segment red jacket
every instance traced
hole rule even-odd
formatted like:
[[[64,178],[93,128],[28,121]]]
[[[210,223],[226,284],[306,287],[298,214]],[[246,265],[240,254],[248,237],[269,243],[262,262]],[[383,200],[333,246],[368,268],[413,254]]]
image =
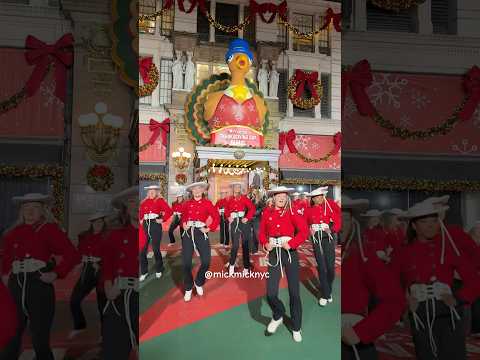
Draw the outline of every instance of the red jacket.
[[[0,331],[0,354],[15,334],[17,329],[18,323],[16,306],[13,299],[8,290],[5,286],[1,280],[0,283],[0,316],[1,320]]]
[[[321,204],[312,206],[307,208],[304,214],[306,217],[308,225],[324,223],[329,224],[333,221],[332,231],[336,233],[341,230],[341,209],[333,200],[329,199],[325,199],[325,202]],[[324,203],[328,201],[328,205]]]
[[[80,258],[78,253],[74,246],[57,224],[51,223],[46,223],[42,224],[30,225],[23,224],[16,227],[4,236],[4,255],[2,267],[2,274],[6,275],[10,273],[13,261],[28,258],[32,258],[47,263],[54,255],[63,257],[60,263],[56,265],[53,271],[57,274],[59,278],[64,278],[76,264],[80,263]]]
[[[206,223],[209,217],[213,220],[209,226],[210,230],[213,231],[218,227],[220,220],[217,208],[215,208],[211,201],[207,199],[203,198],[199,200],[192,199],[185,202],[181,218],[181,225],[183,226],[186,222],[191,221],[200,221]]]
[[[158,198],[154,199],[146,198],[141,203],[139,212],[140,220],[144,220],[144,215],[149,214],[156,214],[162,217],[163,221],[168,220],[173,214],[172,210],[168,205],[163,198]]]
[[[180,202],[176,201],[175,200],[172,204],[172,211],[175,212],[182,213],[183,206],[185,203],[185,201]]]
[[[352,327],[363,344],[371,343],[392,328],[396,322],[400,319],[405,307],[405,297],[399,282],[387,265],[382,262],[374,253],[370,252],[365,253],[368,259],[365,263],[361,258],[357,248],[351,248],[350,253],[342,262],[341,299],[341,306],[342,314],[355,314],[364,316],[365,318]],[[371,297],[375,297],[377,303],[372,311],[368,312],[369,301]]]
[[[457,292],[457,296],[461,299],[469,303],[473,302],[480,294],[480,278],[476,273],[474,268],[469,261],[464,261],[469,258],[465,254],[457,256],[447,238],[446,240],[444,264],[441,264],[441,235],[437,235],[434,239],[424,243],[416,241],[404,247],[393,257],[392,266],[394,270],[401,280],[404,288],[407,289],[414,283],[427,284],[436,281],[442,282],[452,287],[454,276],[454,271],[458,272],[462,279],[463,285],[461,289]]]
[[[97,234],[89,233],[85,235],[80,237],[79,240],[78,251],[80,256],[86,256],[101,257],[103,242],[106,236],[107,235],[103,232]]]
[[[232,212],[237,212],[241,211],[245,212],[245,218],[250,221],[255,215],[256,209],[252,201],[245,196],[246,195],[242,195],[238,197],[231,196],[226,202],[225,205],[226,205],[224,214],[225,218],[229,218]]]
[[[222,198],[218,200],[217,201],[215,205],[216,208],[219,209],[223,208],[225,209],[227,205],[227,202],[230,200],[227,198]]]
[[[259,227],[259,240],[262,245],[266,245],[270,237],[288,236],[292,238],[288,243],[291,248],[295,249],[305,241],[309,237],[308,225],[302,216],[294,213],[293,214],[288,210],[283,211],[272,207],[267,207],[263,211]]]
[[[364,248],[371,250],[374,252],[379,251],[384,251],[388,246],[387,241],[387,237],[385,231],[379,226],[375,226],[377,227],[369,228],[365,229],[362,235],[362,237],[364,244]]]
[[[139,229],[138,229],[131,225],[126,225],[128,226],[118,229],[112,230],[105,241],[108,246],[103,247],[102,256],[102,280],[105,281],[109,280],[113,281],[118,277],[138,277],[138,269],[139,265],[138,258],[138,242]]]

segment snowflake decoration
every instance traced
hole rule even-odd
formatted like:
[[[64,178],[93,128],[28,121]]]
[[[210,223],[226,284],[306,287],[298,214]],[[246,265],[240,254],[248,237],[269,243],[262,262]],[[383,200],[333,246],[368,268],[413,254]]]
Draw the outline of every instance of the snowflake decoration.
[[[400,119],[400,125],[403,127],[407,128],[411,128],[412,126],[412,122],[410,116],[403,114]]]
[[[237,104],[233,106],[233,115],[236,121],[241,121],[243,117],[243,110],[241,105],[239,104]]]
[[[426,95],[417,90],[412,90],[411,97],[411,103],[418,109],[422,109],[426,108],[427,105],[431,103],[432,102],[428,99]]]
[[[219,118],[216,116],[214,116],[211,122],[213,126],[214,127],[218,127],[220,124],[221,123]]]
[[[254,104],[250,102],[247,106],[248,110],[252,112],[256,110],[255,106]]]
[[[63,106],[63,102],[55,95],[56,82],[53,80],[49,83],[45,81],[41,83],[40,90],[41,94],[44,100],[43,105],[45,107],[47,107],[53,105],[59,106]]]
[[[297,135],[295,141],[295,145],[297,148],[306,149],[309,142],[307,137],[304,135]],[[311,155],[306,155],[309,156]]]
[[[452,144],[451,148],[452,148],[453,151],[458,152],[463,155],[468,155],[472,153],[474,153],[478,151],[478,146],[475,144],[470,144],[470,141],[467,139],[462,139],[461,144],[462,145],[456,144]]]
[[[373,80],[372,85],[368,88],[368,93],[373,104],[377,106],[385,103],[396,108],[400,108],[400,103],[399,99],[404,87],[408,84],[408,80],[397,75],[391,74],[378,73],[373,75]]]
[[[476,128],[480,129],[480,106],[478,106],[472,117],[473,123],[473,124]]]
[[[351,117],[357,110],[356,105],[351,97],[352,96],[347,96],[345,100],[344,106],[342,114],[344,118],[349,119],[351,119]]]

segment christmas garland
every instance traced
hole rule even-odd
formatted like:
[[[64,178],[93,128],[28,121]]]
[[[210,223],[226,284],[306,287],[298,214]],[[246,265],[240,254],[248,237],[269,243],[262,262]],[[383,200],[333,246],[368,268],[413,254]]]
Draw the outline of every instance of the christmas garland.
[[[150,96],[158,85],[159,79],[159,72],[155,64],[153,63],[152,58],[147,58],[139,60],[139,68],[142,78],[144,84],[138,87],[137,94],[140,97]]]
[[[64,219],[64,195],[63,188],[64,170],[62,167],[55,165],[33,165],[22,167],[10,165],[0,165],[0,177],[13,178],[28,178],[32,179],[45,178],[52,178],[52,194],[54,201],[52,212],[57,220],[62,223]]]
[[[309,72],[297,69],[292,77],[289,81],[287,89],[288,96],[292,103],[297,107],[303,109],[311,109],[320,103],[321,99],[322,91],[321,83],[318,79],[318,72]],[[304,98],[303,95],[306,92],[304,91],[306,84],[310,90],[311,94],[311,98]]]
[[[308,184],[312,185],[329,186],[333,186],[340,185],[340,180],[331,180],[321,179],[301,178],[283,178],[280,182],[281,185],[301,185]]]
[[[284,1],[278,5],[271,3],[265,3],[259,4],[254,0],[250,0],[249,5],[249,13],[239,25],[224,25],[220,23],[207,11],[205,0],[189,0],[191,7],[187,10],[184,6],[184,0],[177,0],[178,5],[180,12],[191,13],[197,5],[210,24],[219,30],[228,33],[232,33],[243,30],[258,14],[264,23],[271,24],[278,14],[279,19],[279,23],[285,26],[288,30],[292,32],[298,37],[306,39],[311,39],[327,28],[332,24],[337,32],[341,32],[341,26],[340,26],[342,14],[333,12],[331,8],[327,9],[324,22],[319,29],[306,33],[302,32],[294,25],[289,22],[287,17],[288,11],[287,2]],[[138,21],[139,28],[143,28],[147,27],[147,21],[154,21],[166,11],[170,9],[174,4],[174,0],[165,1],[163,8],[151,14],[147,14],[139,16]],[[267,13],[271,16],[267,19],[266,17]]]
[[[417,6],[425,2],[425,0],[370,0],[371,3],[377,7],[386,10],[394,11],[398,12],[402,10],[407,10],[411,8],[412,7]]]
[[[342,182],[342,188],[373,191],[376,190],[403,191],[412,190],[434,192],[461,192],[465,191],[474,192],[480,192],[480,181],[458,180],[447,180],[443,181],[424,179],[406,178],[402,179],[382,177],[370,177],[354,176],[354,177],[345,177]]]
[[[103,192],[109,190],[114,182],[114,175],[112,171],[108,166],[96,164],[89,168],[87,175],[87,184],[93,189],[98,192],[99,191]]]
[[[166,174],[162,173],[140,173],[138,177],[140,182],[141,181],[158,181],[162,189],[162,193],[165,198],[167,195],[167,187],[168,179]]]

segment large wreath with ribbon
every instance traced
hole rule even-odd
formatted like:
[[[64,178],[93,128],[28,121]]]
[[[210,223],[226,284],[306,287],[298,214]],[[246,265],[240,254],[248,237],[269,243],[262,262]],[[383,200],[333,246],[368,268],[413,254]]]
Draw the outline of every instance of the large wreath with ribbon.
[[[308,72],[297,69],[294,75],[289,81],[287,89],[288,97],[295,106],[302,109],[311,109],[320,103],[321,99],[322,91],[321,83],[318,79],[318,72]]]
[[[87,183],[90,187],[96,191],[106,191],[110,189],[114,182],[114,175],[112,171],[108,166],[96,164],[89,168],[87,175]]]
[[[143,84],[138,87],[137,95],[140,97],[150,96],[158,85],[159,77],[159,72],[156,66],[153,62],[152,56],[147,58],[143,58],[139,60],[139,71],[143,81]]]
[[[465,92],[465,96],[462,102],[455,108],[450,116],[438,124],[429,128],[417,130],[412,130],[405,127],[396,126],[392,121],[383,117],[375,108],[371,102],[367,93],[366,89],[372,84],[373,78],[369,62],[366,60],[362,60],[342,73],[342,111],[348,91],[349,91],[359,113],[364,116],[369,116],[376,124],[389,132],[392,137],[397,137],[403,139],[422,140],[426,140],[438,135],[446,135],[460,122],[469,120],[473,115],[477,106],[480,104],[480,67],[474,66],[469,70],[464,79],[463,85]]]

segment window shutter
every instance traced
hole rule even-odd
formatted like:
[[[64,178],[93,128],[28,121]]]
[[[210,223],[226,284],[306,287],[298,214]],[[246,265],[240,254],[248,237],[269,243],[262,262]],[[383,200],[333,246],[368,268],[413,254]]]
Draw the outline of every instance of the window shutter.
[[[282,113],[286,113],[287,111],[288,97],[287,91],[288,81],[288,72],[285,70],[277,70],[279,73],[279,86],[278,90],[279,104],[279,112]]]
[[[321,117],[324,118],[331,118],[331,96],[330,92],[331,74],[327,73],[322,73],[321,76],[321,82],[323,93],[322,91],[321,104]]]
[[[407,10],[396,12],[384,10],[369,3],[367,5],[367,31],[372,31],[404,32],[413,32],[415,27],[412,14],[412,10]]]
[[[451,0],[431,0],[431,17],[433,28],[433,32],[439,34],[446,34],[451,33],[450,28],[450,21],[452,17],[449,15],[454,11],[451,8]]]

